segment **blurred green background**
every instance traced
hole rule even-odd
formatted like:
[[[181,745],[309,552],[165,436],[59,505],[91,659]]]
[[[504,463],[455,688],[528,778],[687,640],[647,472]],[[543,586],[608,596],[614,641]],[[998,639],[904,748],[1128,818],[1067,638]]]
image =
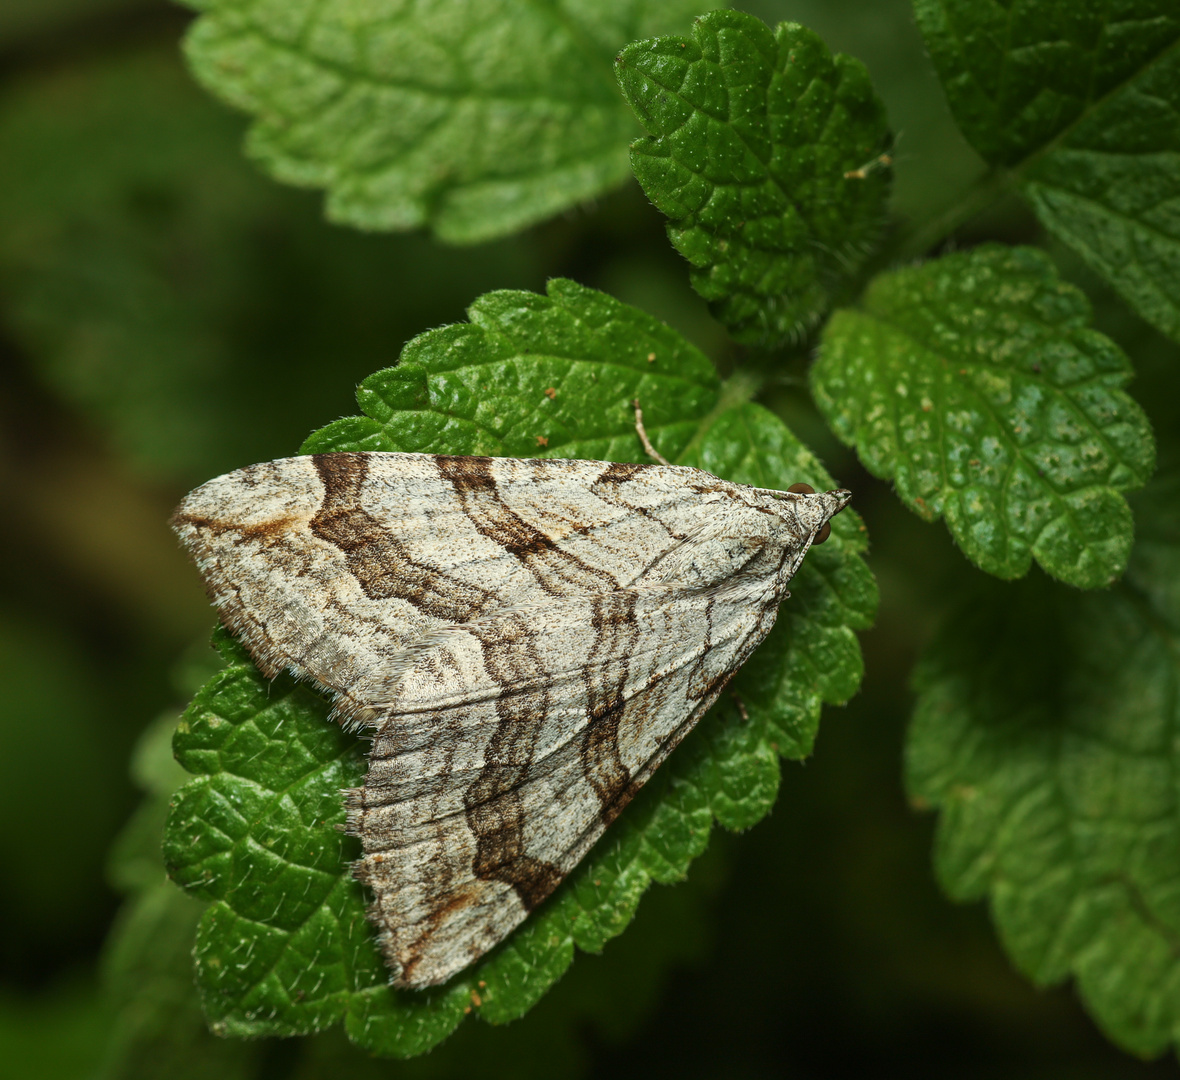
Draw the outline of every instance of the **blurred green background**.
[[[205,1033],[187,978],[194,909],[164,879],[157,849],[164,802],[181,777],[167,749],[174,717],[212,662],[207,643],[212,618],[197,579],[165,527],[171,508],[188,488],[231,467],[292,453],[309,431],[353,410],[352,387],[424,329],[462,319],[467,303],[494,287],[543,288],[547,277],[564,274],[649,310],[677,327],[725,367],[734,359],[636,184],[507,242],[450,250],[422,236],[366,236],[324,223],[317,194],[283,188],[259,174],[239,152],[245,121],[211,100],[187,75],[177,47],[190,15],[158,0],[3,0],[0,20],[0,681],[0,1077],[119,1077],[550,1076],[829,1077],[895,1067],[914,1076],[1171,1076],[1174,1062],[1139,1063],[1107,1044],[1066,988],[1039,992],[1009,968],[981,907],[954,907],[939,895],[928,866],[933,821],[907,807],[900,780],[911,662],[959,590],[980,576],[961,561],[942,526],[921,525],[825,431],[805,391],[806,354],[786,359],[768,400],[849,488],[868,523],[883,601],[877,627],[862,637],[868,669],[862,693],[844,710],[827,710],[814,759],[787,770],[775,814],[746,835],[719,834],[684,885],[651,889],[632,928],[597,957],[584,957],[528,1018],[500,1030],[473,1022],[429,1058],[406,1063],[370,1061],[335,1032],[299,1041],[225,1042]],[[743,5],[771,22],[794,18],[867,63],[898,135],[895,208],[900,218],[930,216],[982,170],[948,116],[905,0],[769,0]],[[1175,353],[1061,256],[1064,271],[1097,297],[1099,325],[1131,353],[1141,373],[1131,392],[1164,424],[1152,377]],[[960,239],[1043,242],[1031,215],[1015,204],[999,208]]]

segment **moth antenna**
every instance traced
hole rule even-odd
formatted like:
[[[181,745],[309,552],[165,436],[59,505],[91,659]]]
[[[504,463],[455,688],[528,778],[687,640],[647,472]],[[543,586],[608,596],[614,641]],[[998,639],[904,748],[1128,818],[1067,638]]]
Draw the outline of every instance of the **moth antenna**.
[[[635,413],[635,426],[645,452],[653,459],[659,463],[668,466],[672,464],[657,451],[652,444],[646,432],[643,422],[643,416],[638,397],[632,403]]]

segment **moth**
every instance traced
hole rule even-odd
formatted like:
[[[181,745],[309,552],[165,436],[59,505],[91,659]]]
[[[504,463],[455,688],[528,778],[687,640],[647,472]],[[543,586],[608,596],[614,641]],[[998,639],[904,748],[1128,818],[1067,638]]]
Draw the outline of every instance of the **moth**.
[[[281,459],[231,472],[199,487],[183,500],[172,521],[226,627],[241,640],[265,676],[289,671],[331,695],[338,720],[373,732],[364,786],[346,792],[346,831],[360,838],[363,854],[353,872],[372,892],[370,915],[396,987],[438,985],[492,948],[549,895],[698,721],[767,632],[810,545],[822,541],[851,494],[797,485],[783,493],[730,483],[695,468],[579,460],[521,459],[374,452],[324,454]]]

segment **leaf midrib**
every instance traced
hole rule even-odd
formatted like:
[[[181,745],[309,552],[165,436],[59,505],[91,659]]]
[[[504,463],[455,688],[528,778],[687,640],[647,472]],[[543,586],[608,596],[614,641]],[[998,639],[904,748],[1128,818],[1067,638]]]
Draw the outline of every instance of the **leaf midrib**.
[[[507,89],[470,86],[457,90],[434,85],[424,86],[405,79],[384,78],[321,55],[305,47],[302,32],[298,41],[289,41],[277,37],[251,17],[234,26],[237,34],[254,36],[274,51],[294,56],[335,75],[349,84],[360,84],[419,93],[425,96],[462,101],[476,99],[480,102],[535,104],[539,102],[583,109],[589,106],[603,108],[622,117],[627,116],[621,101],[616,101],[612,91],[608,64],[606,77],[595,83],[603,91],[600,95],[586,94],[580,97],[565,98],[541,93],[541,83],[530,93],[511,93]],[[593,67],[603,67],[602,58],[596,54],[585,54],[595,61]],[[226,17],[224,9],[209,12],[205,18]],[[586,84],[577,83],[577,89],[586,89]],[[576,45],[579,39],[573,36],[572,40]]]
[[[1018,182],[1023,182],[1025,174],[1041,159],[1062,146],[1076,129],[1087,121],[1109,101],[1135,81],[1144,76],[1155,66],[1167,59],[1171,53],[1180,51],[1180,34],[1176,39],[1147,62],[1109,89],[1101,96],[1087,103],[1085,108],[1050,140],[1008,169]]]

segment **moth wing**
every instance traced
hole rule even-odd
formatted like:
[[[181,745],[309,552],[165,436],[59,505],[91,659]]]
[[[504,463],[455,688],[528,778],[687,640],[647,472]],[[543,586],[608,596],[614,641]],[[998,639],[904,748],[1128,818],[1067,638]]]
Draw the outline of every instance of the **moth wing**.
[[[376,734],[364,787],[349,793],[348,831],[360,836],[365,852],[355,871],[375,894],[370,913],[397,985],[417,987],[440,983],[494,946],[554,890],[716,698],[727,681],[772,627],[780,598],[774,576],[743,575],[719,587],[689,590],[675,584],[643,585],[596,597],[569,599],[540,608],[499,613],[455,629],[407,675]]]
[[[700,511],[700,490],[734,487],[695,469],[585,461],[500,459],[391,453],[338,453],[282,459],[229,473],[198,488],[180,504],[172,524],[200,570],[223,622],[244,643],[265,675],[288,669],[335,694],[338,711],[351,719],[371,720],[370,702],[380,691],[374,673],[386,679],[412,662],[405,650],[434,629],[479,618],[499,608],[528,606],[555,597],[597,595],[628,584],[675,544]]]

